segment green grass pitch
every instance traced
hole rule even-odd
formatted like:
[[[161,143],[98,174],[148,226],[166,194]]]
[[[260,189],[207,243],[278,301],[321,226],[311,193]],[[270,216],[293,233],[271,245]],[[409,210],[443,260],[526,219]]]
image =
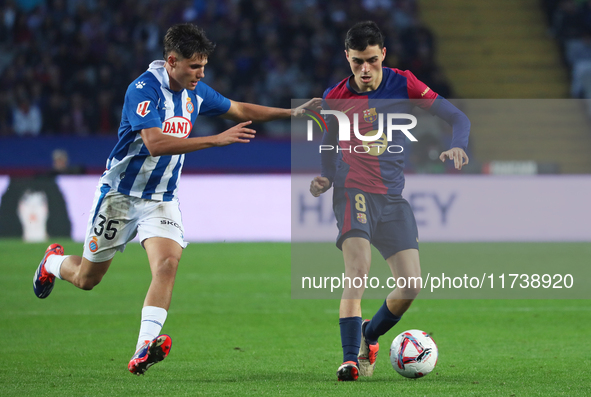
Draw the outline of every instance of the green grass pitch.
[[[118,254],[102,283],[92,291],[82,291],[59,279],[51,296],[44,300],[37,299],[32,292],[32,276],[47,244],[25,244],[15,241],[0,241],[0,327],[2,338],[0,354],[0,396],[80,396],[310,395],[505,396],[591,396],[591,362],[590,353],[591,305],[589,300],[417,300],[398,325],[380,340],[382,347],[374,376],[357,382],[337,383],[335,373],[342,359],[338,326],[338,300],[291,299],[290,245],[277,243],[241,244],[190,244],[182,258],[168,319],[163,331],[171,335],[174,344],[168,358],[150,369],[143,378],[130,375],[126,367],[136,344],[140,311],[150,278],[146,256],[139,244],[131,244],[123,254]],[[432,333],[440,352],[437,368],[425,378],[414,380],[402,378],[391,367],[388,357],[389,344],[398,333],[413,327]],[[515,250],[516,245],[482,244],[482,248],[499,255],[480,255],[474,244],[423,244],[421,253],[423,262],[441,260],[436,252],[446,249],[454,255],[442,255],[449,260],[472,255],[474,261],[498,260],[506,249]],[[588,244],[555,245],[556,250],[566,249],[574,256],[590,258]],[[362,306],[366,317],[374,313],[383,301],[365,300]],[[81,244],[69,242],[64,244],[66,253],[81,254]],[[521,244],[522,253],[533,249],[531,244]]]

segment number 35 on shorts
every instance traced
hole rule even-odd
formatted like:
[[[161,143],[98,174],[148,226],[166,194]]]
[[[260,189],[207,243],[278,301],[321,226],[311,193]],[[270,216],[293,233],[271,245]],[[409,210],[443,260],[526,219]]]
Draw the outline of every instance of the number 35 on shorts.
[[[115,220],[108,220],[103,214],[99,214],[95,223],[94,232],[97,237],[101,237],[104,233],[104,238],[107,240],[113,240],[117,234],[118,230],[119,221]]]

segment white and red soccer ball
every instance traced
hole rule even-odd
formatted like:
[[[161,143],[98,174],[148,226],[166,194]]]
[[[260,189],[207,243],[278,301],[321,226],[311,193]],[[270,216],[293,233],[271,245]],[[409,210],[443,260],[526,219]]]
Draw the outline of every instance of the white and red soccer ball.
[[[414,329],[403,332],[396,337],[392,343],[390,350],[390,360],[395,370],[403,376],[410,378],[419,378],[424,376],[431,372],[435,367],[438,357],[438,349],[433,339],[426,332]]]

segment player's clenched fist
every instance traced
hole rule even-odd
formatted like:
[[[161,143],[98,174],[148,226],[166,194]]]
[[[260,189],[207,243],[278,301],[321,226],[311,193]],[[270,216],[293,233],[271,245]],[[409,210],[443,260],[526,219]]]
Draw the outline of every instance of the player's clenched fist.
[[[331,184],[329,179],[325,177],[320,176],[316,176],[311,182],[310,189],[311,194],[315,197],[319,197],[321,194],[325,192],[330,188]]]
[[[223,146],[238,142],[245,143],[251,142],[249,140],[255,138],[256,131],[245,127],[253,122],[251,121],[247,121],[238,124],[235,126],[217,135],[216,146]]]

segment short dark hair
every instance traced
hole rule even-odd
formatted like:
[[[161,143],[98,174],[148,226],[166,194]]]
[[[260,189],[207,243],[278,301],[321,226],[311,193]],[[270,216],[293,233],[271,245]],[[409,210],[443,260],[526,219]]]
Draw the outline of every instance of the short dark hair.
[[[356,24],[348,30],[345,41],[346,50],[352,49],[359,51],[364,51],[369,46],[378,45],[381,50],[384,46],[384,38],[379,28],[375,22],[371,21],[364,21]]]
[[[189,59],[198,54],[207,58],[212,53],[215,47],[215,43],[211,42],[205,35],[205,31],[197,26],[189,23],[185,24],[176,24],[169,28],[164,38],[163,43],[164,48],[163,53],[165,60],[170,52],[174,51],[186,59]]]

